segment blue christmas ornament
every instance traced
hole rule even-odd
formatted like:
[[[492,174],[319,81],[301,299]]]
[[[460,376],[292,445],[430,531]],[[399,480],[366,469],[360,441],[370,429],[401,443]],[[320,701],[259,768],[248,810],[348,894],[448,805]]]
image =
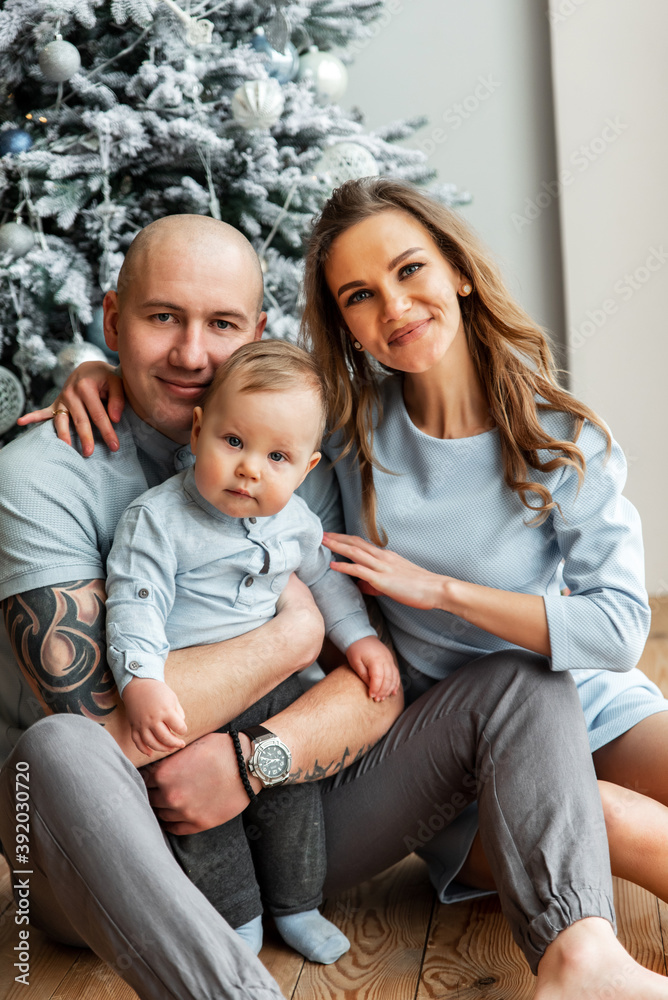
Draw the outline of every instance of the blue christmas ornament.
[[[33,140],[29,133],[20,129],[11,129],[0,132],[0,157],[9,153],[16,154],[29,151],[33,144]]]
[[[299,69],[299,56],[294,45],[288,40],[284,53],[273,48],[266,36],[263,28],[256,28],[251,44],[253,48],[263,54],[269,75],[282,84],[295,79]]]
[[[93,314],[93,318],[90,324],[86,328],[85,332],[87,341],[104,352],[108,359],[113,363],[118,363],[118,354],[110,349],[105,342],[103,324],[104,312],[102,306],[95,308]]]

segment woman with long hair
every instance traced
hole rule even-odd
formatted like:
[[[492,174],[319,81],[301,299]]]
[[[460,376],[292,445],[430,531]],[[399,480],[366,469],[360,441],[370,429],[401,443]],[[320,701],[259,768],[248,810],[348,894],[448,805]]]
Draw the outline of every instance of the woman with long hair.
[[[314,225],[306,260],[303,332],[325,371],[330,391],[330,440],[326,448],[336,471],[347,535],[327,532],[326,545],[350,561],[333,563],[338,570],[358,577],[367,591],[377,595],[407,678],[407,700],[477,657],[501,648],[523,647],[549,658],[552,671],[573,671],[585,713],[608,824],[613,871],[668,900],[668,700],[636,667],[651,623],[645,588],[642,539],[638,514],[621,493],[626,477],[625,457],[601,419],[559,385],[545,334],[510,296],[491,257],[459,215],[400,182],[375,178],[348,182],[335,191]],[[455,849],[448,867],[461,883],[488,889],[494,885],[470,813],[450,842]],[[321,486],[319,497],[308,498],[325,523],[337,524]]]

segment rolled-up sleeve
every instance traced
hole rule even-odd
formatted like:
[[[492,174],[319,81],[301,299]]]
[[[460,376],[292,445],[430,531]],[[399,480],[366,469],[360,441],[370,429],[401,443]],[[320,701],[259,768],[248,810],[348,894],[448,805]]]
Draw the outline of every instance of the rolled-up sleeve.
[[[603,669],[621,672],[631,669],[637,664],[647,639],[651,616],[644,581],[644,555],[640,519],[636,508],[621,494],[626,478],[626,462],[620,446],[613,441],[611,453],[606,461],[606,436],[594,425],[586,421],[577,443],[585,455],[587,465],[584,481],[579,491],[576,469],[566,468],[552,495],[561,510],[552,510],[551,523],[564,561],[563,578],[571,596],[547,595],[545,599],[551,646],[552,670]]]
[[[169,649],[164,626],[174,601],[176,568],[176,558],[166,532],[148,508],[140,505],[130,507],[123,515],[119,523],[107,564],[107,658],[120,693],[133,677],[164,680],[164,666]]]

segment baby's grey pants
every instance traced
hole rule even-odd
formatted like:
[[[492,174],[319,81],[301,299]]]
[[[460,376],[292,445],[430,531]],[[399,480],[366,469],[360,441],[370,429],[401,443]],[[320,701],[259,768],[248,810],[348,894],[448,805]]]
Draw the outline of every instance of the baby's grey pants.
[[[436,684],[407,709],[385,737],[366,756],[346,770],[321,782],[328,855],[327,895],[368,878],[410,853],[421,828],[450,805],[462,810],[474,797],[478,798],[482,842],[496,879],[504,913],[533,970],[557,933],[584,916],[600,916],[614,923],[610,867],[604,820],[578,696],[570,675],[550,672],[546,659],[523,651],[506,651],[485,656]],[[278,986],[244,943],[187,878],[172,855],[150,807],[142,778],[102,727],[80,716],[56,715],[37,722],[21,737],[0,777],[0,838],[12,869],[16,871],[16,774],[30,773],[30,872],[13,876],[18,904],[24,908],[27,881],[31,922],[64,943],[86,943],[143,997],[152,1000],[281,1000]]]

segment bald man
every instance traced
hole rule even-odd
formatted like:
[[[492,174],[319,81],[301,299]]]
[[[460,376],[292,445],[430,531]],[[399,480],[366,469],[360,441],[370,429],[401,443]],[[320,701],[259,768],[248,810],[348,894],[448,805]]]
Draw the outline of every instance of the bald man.
[[[5,760],[0,787],[0,840],[15,877],[16,900],[26,919],[64,943],[89,945],[144,998],[280,998],[280,990],[252,953],[186,877],[167,846],[150,803],[171,833],[197,833],[237,815],[248,803],[231,740],[217,730],[318,656],[323,625],[307,590],[296,578],[287,588],[275,619],[237,640],[170,652],[165,676],[186,711],[188,747],[154,766],[145,784],[137,768],[149,762],[135,747],[105,659],[105,565],[119,515],[138,495],[194,462],[189,446],[192,412],[217,368],[236,348],[261,336],[267,319],[262,308],[262,276],[256,254],[243,236],[227,224],[199,216],[174,216],[155,221],[135,238],[122,269],[117,292],[108,292],[104,301],[105,339],[119,354],[128,405],[117,428],[120,447],[114,454],[99,446],[90,459],[57,439],[52,423],[42,424],[0,451],[0,596],[6,629],[0,637],[0,753]],[[397,697],[376,705],[357,676],[342,667],[266,724],[292,748],[294,781],[323,777],[342,769],[379,738],[401,710]],[[30,814],[29,831],[17,838],[17,790],[21,790],[19,815]]]

